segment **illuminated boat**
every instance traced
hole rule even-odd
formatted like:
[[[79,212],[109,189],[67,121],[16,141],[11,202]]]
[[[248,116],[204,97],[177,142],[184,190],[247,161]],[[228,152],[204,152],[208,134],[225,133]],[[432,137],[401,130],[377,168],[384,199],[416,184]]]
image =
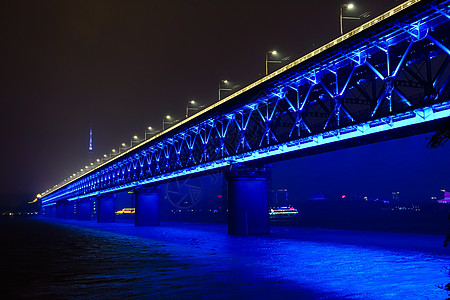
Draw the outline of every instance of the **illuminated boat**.
[[[117,214],[134,214],[135,212],[135,208],[122,208],[124,209],[114,212]]]
[[[284,216],[291,216],[298,215],[299,213],[297,209],[291,206],[286,206],[288,207],[284,207],[270,208],[269,212],[269,216],[271,217]]]

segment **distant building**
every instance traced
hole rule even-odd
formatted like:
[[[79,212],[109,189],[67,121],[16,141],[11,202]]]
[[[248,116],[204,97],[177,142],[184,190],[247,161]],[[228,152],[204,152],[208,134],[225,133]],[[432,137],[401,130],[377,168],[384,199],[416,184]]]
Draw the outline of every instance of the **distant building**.
[[[444,192],[444,199],[438,200],[436,201],[441,204],[446,204],[450,203],[450,192]]]
[[[321,192],[317,192],[310,196],[309,201],[325,201],[327,200],[325,196]]]
[[[398,192],[392,192],[392,199],[393,203],[396,203],[400,201],[400,193]]]
[[[285,206],[289,204],[288,201],[288,190],[286,189],[279,189],[275,191],[275,206]]]

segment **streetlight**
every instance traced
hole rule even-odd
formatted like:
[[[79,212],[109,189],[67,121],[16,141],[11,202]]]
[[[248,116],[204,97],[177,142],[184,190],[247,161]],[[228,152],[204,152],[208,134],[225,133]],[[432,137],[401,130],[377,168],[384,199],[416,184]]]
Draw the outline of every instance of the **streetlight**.
[[[166,115],[163,119],[162,125],[162,129],[164,132],[166,122],[170,122],[171,118],[171,117],[170,115]]]
[[[154,135],[158,133],[160,131],[154,130],[150,125],[145,131],[144,140],[147,140],[147,135],[153,136]]]
[[[121,149],[122,151],[122,149],[125,150],[127,149],[127,147],[126,143],[122,143],[120,147],[119,148],[119,154]]]
[[[229,81],[227,80],[221,80],[219,83],[218,96],[219,94],[219,102],[221,99],[221,91],[230,91],[233,90],[229,87],[222,87],[222,83],[228,86],[229,85]]]
[[[170,115],[166,115],[163,119],[162,126],[162,128],[163,132],[165,130],[165,126],[166,124],[169,125],[173,125],[177,122],[179,121],[177,120],[172,120],[172,117]]]
[[[139,141],[138,135],[137,137],[136,135],[134,136],[133,137],[130,142],[130,147],[133,147],[133,142],[134,142],[138,143]]]
[[[343,9],[345,8],[348,10],[352,10],[354,7],[355,6],[351,3],[344,3],[340,5],[340,31],[342,36],[343,34],[343,19],[357,20],[361,19],[359,17],[355,17],[343,16]]]
[[[185,115],[187,119],[189,116],[189,111],[190,109],[194,109],[194,107],[190,107],[189,105],[192,104],[190,105],[194,105],[197,103],[193,100],[192,100],[188,102],[186,106],[186,113]]]
[[[269,60],[269,55],[275,56],[277,55],[277,51],[276,50],[272,50],[267,52],[266,51],[265,68],[265,75],[268,75],[268,63],[281,63],[281,61],[277,60]]]
[[[188,102],[186,106],[186,118],[190,117],[189,116],[189,111],[198,111],[205,106],[203,105],[198,106],[197,102],[193,100],[192,100]]]

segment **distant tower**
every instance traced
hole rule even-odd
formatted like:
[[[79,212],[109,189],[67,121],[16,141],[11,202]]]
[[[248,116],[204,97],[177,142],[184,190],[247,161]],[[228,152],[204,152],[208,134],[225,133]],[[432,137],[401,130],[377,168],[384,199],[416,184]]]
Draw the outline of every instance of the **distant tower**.
[[[90,132],[89,137],[90,135],[89,144],[89,151],[92,152],[93,150],[93,138],[92,123],[90,127]]]
[[[88,161],[91,163],[93,163],[95,159],[94,154],[95,156],[93,149],[93,135],[92,122],[90,125],[89,136],[89,140],[88,157]]]

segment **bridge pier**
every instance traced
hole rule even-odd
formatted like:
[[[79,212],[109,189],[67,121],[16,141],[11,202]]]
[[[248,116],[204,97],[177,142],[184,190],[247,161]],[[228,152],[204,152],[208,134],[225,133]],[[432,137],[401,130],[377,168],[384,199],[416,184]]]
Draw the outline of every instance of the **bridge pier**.
[[[115,222],[115,195],[104,195],[106,196],[101,196],[97,197],[98,208],[97,213],[97,222],[103,223],[110,222]]]
[[[159,191],[157,187],[151,189],[137,189],[134,191],[135,197],[135,226],[155,226],[160,225],[160,220],[159,205],[160,195]]]
[[[45,209],[44,213],[46,217],[55,218],[56,218],[56,204],[54,205],[46,206]]]
[[[62,219],[65,218],[65,212],[66,200],[61,200],[56,203],[56,218]]]
[[[91,201],[90,199],[86,200],[82,199],[84,200],[79,200],[77,203],[77,220],[91,220],[92,206]]]
[[[67,201],[64,206],[64,218],[67,219],[74,219],[76,216],[75,212],[75,208],[76,202],[74,201]]]
[[[233,168],[225,173],[228,183],[228,233],[231,235],[246,235],[269,234],[268,198],[268,185],[269,171],[265,168],[256,168],[242,167],[238,166]]]

